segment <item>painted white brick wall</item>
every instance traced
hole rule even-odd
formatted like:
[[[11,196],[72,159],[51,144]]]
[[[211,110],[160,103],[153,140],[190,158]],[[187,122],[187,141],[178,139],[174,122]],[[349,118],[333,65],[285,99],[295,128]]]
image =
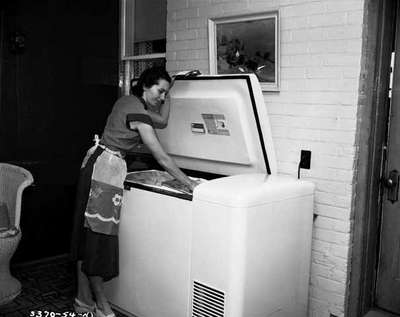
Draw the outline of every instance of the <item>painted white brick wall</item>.
[[[314,222],[310,290],[310,317],[344,316],[351,248],[352,211],[355,159],[357,148],[355,142],[357,118],[357,106],[361,53],[364,0],[168,0],[167,35],[167,68],[171,72],[197,68],[203,73],[209,73],[208,54],[207,22],[209,18],[267,11],[279,9],[280,15],[281,56],[281,79],[279,92],[264,92],[265,105],[269,113],[280,173],[296,176],[298,163],[301,149],[312,150],[311,170],[302,170],[302,178],[312,180],[316,185],[314,213],[318,216]]]

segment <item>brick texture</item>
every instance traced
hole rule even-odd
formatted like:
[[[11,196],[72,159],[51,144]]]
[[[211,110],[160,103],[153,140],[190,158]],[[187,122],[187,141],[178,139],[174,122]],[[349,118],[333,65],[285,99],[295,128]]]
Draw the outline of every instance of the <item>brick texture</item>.
[[[350,263],[352,224],[352,204],[354,187],[355,159],[357,153],[356,134],[358,89],[360,70],[364,0],[205,0],[168,0],[167,55],[173,57],[167,60],[167,69],[172,72],[197,68],[203,73],[208,74],[208,30],[207,22],[209,18],[279,10],[280,18],[280,46],[281,75],[279,92],[264,92],[265,105],[269,113],[278,164],[278,173],[297,176],[297,167],[301,149],[312,150],[311,170],[301,170],[302,178],[310,180],[316,184],[314,211],[317,216],[314,225],[309,304],[309,316],[315,317],[344,316]]]

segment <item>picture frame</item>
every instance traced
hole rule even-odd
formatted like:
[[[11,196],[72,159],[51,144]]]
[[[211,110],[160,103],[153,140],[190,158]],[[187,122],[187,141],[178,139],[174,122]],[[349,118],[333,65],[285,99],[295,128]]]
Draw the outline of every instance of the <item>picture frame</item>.
[[[274,11],[236,16],[211,18],[208,22],[209,44],[209,62],[210,74],[223,74],[254,73],[259,80],[263,91],[279,91],[280,67],[279,15],[279,10]]]

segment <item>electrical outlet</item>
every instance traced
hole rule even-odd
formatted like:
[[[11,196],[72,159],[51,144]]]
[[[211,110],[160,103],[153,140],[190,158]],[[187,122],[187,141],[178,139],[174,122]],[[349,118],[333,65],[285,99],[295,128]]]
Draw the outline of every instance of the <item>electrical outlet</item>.
[[[299,167],[305,169],[310,169],[311,163],[311,151],[307,150],[301,150],[300,162]]]

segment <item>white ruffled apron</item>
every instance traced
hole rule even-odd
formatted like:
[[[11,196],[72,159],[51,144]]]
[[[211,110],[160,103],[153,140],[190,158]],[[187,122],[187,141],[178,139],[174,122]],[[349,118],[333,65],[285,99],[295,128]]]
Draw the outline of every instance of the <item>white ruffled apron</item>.
[[[85,213],[85,222],[84,226],[95,232],[110,235],[117,235],[120,218],[120,213],[122,205],[123,188],[123,184],[126,177],[127,171],[126,163],[120,152],[111,150],[99,143],[99,139],[97,135],[95,137],[95,145],[89,149],[81,167],[86,165],[88,159],[95,151],[98,146],[105,149],[97,158],[93,168],[90,191]]]

